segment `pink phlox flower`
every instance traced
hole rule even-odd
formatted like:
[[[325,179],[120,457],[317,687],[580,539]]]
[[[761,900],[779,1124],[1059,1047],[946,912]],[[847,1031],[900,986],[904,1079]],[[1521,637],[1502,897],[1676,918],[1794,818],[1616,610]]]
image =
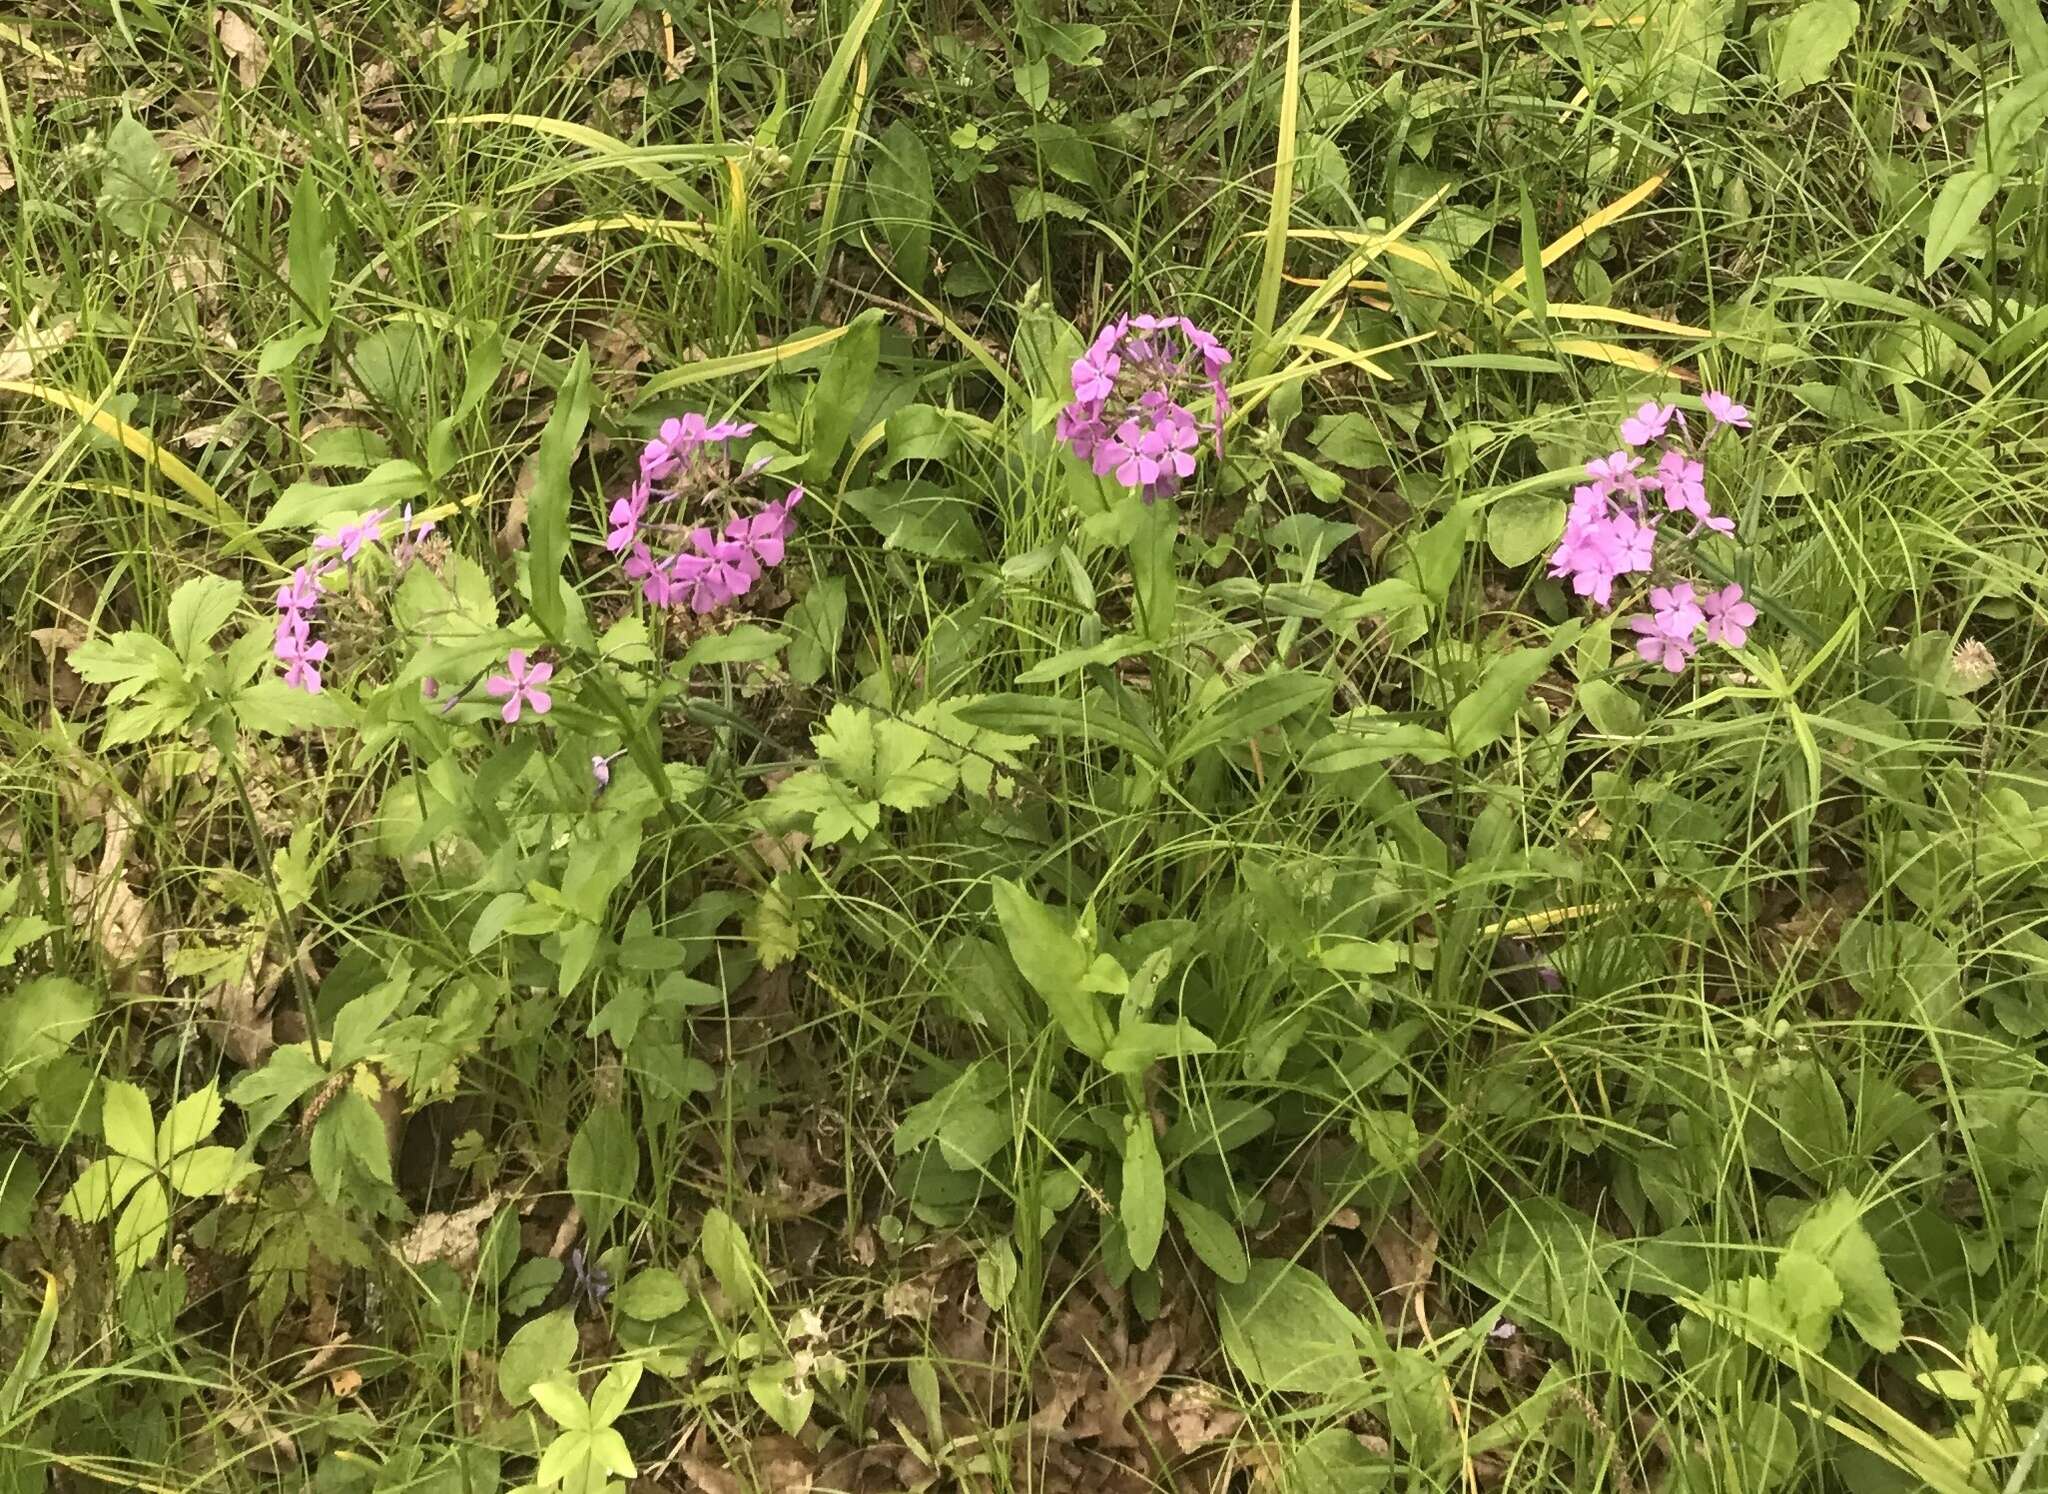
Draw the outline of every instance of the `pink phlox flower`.
[[[1121,360],[1114,349],[1098,354],[1092,349],[1074,361],[1070,372],[1076,402],[1089,403],[1107,399],[1114,391],[1116,378],[1121,368]]]
[[[1642,484],[1637,472],[1640,458],[1625,450],[1618,450],[1605,457],[1591,460],[1586,465],[1587,474],[1596,485],[1612,490],[1636,492]]]
[[[353,524],[345,524],[331,535],[315,538],[312,549],[317,553],[338,550],[340,560],[351,563],[365,546],[377,540],[381,523],[386,513],[385,509],[374,509]]]
[[[1742,429],[1751,428],[1750,411],[1722,391],[1709,390],[1702,397],[1702,402],[1709,416],[1718,423]]]
[[[1739,648],[1745,643],[1748,629],[1759,619],[1757,609],[1745,600],[1743,588],[1738,584],[1731,584],[1716,592],[1710,592],[1699,600],[1706,620],[1706,635],[1709,640],[1731,648]]]
[[[320,673],[317,667],[318,659],[310,653],[289,662],[281,677],[286,686],[314,695],[322,693],[322,682]],[[323,657],[326,647],[323,643],[316,646]]]
[[[1077,402],[1062,408],[1056,422],[1056,438],[1069,446],[1080,460],[1092,462],[1093,454],[1105,435],[1101,417],[1100,403]]]
[[[591,759],[591,773],[596,786],[596,792],[601,794],[611,781],[611,768],[614,761],[625,753],[626,749],[622,748],[610,755],[594,754]]]
[[[503,698],[502,719],[509,725],[520,720],[523,709],[531,709],[535,715],[545,715],[552,707],[552,696],[541,687],[551,679],[554,667],[548,662],[530,662],[526,650],[515,648],[508,652],[505,673],[493,675],[485,682],[486,692],[494,698]]]
[[[275,605],[278,610],[286,612],[310,612],[319,609],[323,598],[318,582],[318,573],[309,566],[302,565],[294,569],[287,581],[280,586],[275,594]]]
[[[1642,446],[1661,439],[1665,434],[1676,411],[1675,406],[1658,404],[1652,400],[1641,405],[1634,414],[1624,419],[1620,428],[1621,439],[1628,446]]]
[[[1665,451],[1659,461],[1656,477],[1667,507],[1671,512],[1688,511],[1703,519],[1709,517],[1711,512],[1706,495],[1704,465],[1674,448]]]
[[[1634,516],[1616,511],[1596,485],[1581,485],[1575,491],[1565,530],[1552,557],[1550,573],[1553,577],[1571,577],[1574,592],[1604,607],[1611,605],[1613,583],[1619,576],[1649,570],[1655,541],[1655,527],[1639,522]]]
[[[1652,588],[1648,598],[1659,627],[1668,636],[1689,638],[1705,622],[1705,613],[1695,600],[1694,588],[1687,583],[1673,586]]]
[[[1638,615],[1628,619],[1630,628],[1640,635],[1636,650],[1646,661],[1660,665],[1672,674],[1680,674],[1698,646],[1689,635],[1676,636],[1669,632],[1657,618]]]
[[[612,526],[606,537],[606,548],[615,554],[627,550],[637,542],[640,523],[646,511],[651,495],[651,482],[643,477],[632,485],[628,492],[614,501],[609,512],[609,521]]]
[[[753,516],[732,520],[725,532],[726,538],[740,542],[750,549],[761,567],[771,568],[781,564],[785,556],[787,542],[794,529],[793,508],[803,499],[804,491],[800,486],[792,488],[783,500],[771,503]]]

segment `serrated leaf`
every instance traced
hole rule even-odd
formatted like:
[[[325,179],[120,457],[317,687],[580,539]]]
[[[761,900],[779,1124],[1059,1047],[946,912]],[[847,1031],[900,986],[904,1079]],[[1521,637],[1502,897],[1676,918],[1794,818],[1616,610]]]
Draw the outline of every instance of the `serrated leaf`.
[[[1883,1354],[1897,1350],[1903,1334],[1902,1313],[1876,1244],[1861,1221],[1861,1204],[1847,1192],[1837,1192],[1817,1206],[1793,1233],[1787,1251],[1808,1253],[1826,1265],[1840,1285],[1841,1310],[1865,1341]]]
[[[172,1105],[157,1129],[154,1158],[161,1165],[197,1146],[213,1134],[224,1112],[224,1106],[216,1084],[210,1083]]]
[[[26,982],[10,994],[0,997],[0,1055],[0,1112],[32,1093],[36,1072],[84,1033],[99,1008],[99,997],[84,985],[61,976],[47,976]]]
[[[354,705],[344,696],[330,689],[315,695],[288,685],[279,676],[270,675],[235,693],[230,704],[237,722],[244,730],[265,735],[284,736],[303,731],[352,725],[357,717]]]
[[[241,587],[224,577],[205,575],[192,578],[181,584],[174,593],[167,609],[166,623],[172,650],[189,670],[205,656],[207,646],[239,606],[243,595]]]
[[[151,1172],[150,1164],[135,1158],[117,1155],[98,1159],[88,1165],[66,1194],[60,1207],[63,1213],[89,1225],[107,1218]]]
[[[188,1198],[214,1197],[226,1194],[241,1178],[254,1169],[254,1164],[241,1159],[233,1148],[217,1145],[200,1147],[181,1153],[164,1171],[170,1187],[178,1195]]]
[[[104,1086],[102,1104],[102,1136],[113,1151],[151,1165],[156,1162],[156,1131],[147,1097],[139,1087],[124,1081],[110,1081]]]
[[[150,1177],[137,1187],[122,1210],[114,1231],[113,1248],[118,1271],[124,1279],[155,1258],[168,1232],[171,1213],[171,1201],[162,1184]]]

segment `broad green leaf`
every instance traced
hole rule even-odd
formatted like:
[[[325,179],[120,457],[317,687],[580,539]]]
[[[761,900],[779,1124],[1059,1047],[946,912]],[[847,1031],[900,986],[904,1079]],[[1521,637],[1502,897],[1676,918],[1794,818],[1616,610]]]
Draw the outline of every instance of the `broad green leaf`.
[[[1301,767],[1316,774],[1342,772],[1399,757],[1412,757],[1424,764],[1446,761],[1454,755],[1444,733],[1414,722],[1403,722],[1380,714],[1355,711],[1333,724],[1337,728],[1313,742],[1302,756]]]
[[[815,685],[831,671],[837,658],[848,611],[846,581],[838,575],[817,577],[802,599],[786,614],[785,621],[790,633],[788,664],[791,676],[799,685]]]
[[[1850,927],[1836,946],[1835,957],[1842,974],[1871,1007],[1874,1015],[1905,1017],[1925,1027],[1944,1028],[1960,1013],[1964,1001],[1958,956],[1936,933],[1919,924],[1903,921],[1876,922],[1862,921]]]
[[[151,1167],[147,1162],[131,1157],[116,1155],[95,1160],[81,1174],[66,1195],[61,1206],[62,1212],[85,1223],[95,1223],[109,1216],[139,1184],[151,1175]]]
[[[970,561],[985,558],[986,544],[979,525],[979,510],[968,500],[923,479],[908,479],[850,491],[844,495],[844,502],[883,535],[883,549],[899,549],[921,557],[952,561]]]
[[[313,1062],[304,1046],[288,1046],[275,1049],[263,1067],[243,1073],[230,1087],[229,1098],[243,1111],[245,1135],[252,1142],[302,1097],[329,1077],[327,1069]]]
[[[1091,961],[1088,951],[1050,910],[1013,881],[998,878],[992,883],[995,906],[1012,960],[1042,1000],[1073,1046],[1091,1059],[1102,1059],[1112,1039],[1108,1015],[1094,993],[1084,987]]]
[[[1335,688],[1328,677],[1300,670],[1284,669],[1255,678],[1234,688],[1224,698],[1207,708],[1174,746],[1169,761],[1184,761],[1210,746],[1237,746],[1298,712],[1319,708]]]
[[[289,283],[293,293],[304,305],[305,316],[312,324],[325,325],[331,312],[331,288],[336,256],[334,240],[326,209],[311,165],[303,167],[295,188],[288,229],[287,258]]]
[[[1378,429],[1367,415],[1353,411],[1317,417],[1310,431],[1310,441],[1326,460],[1348,467],[1363,469],[1385,466],[1389,461],[1389,453]]]
[[[1271,1259],[1251,1260],[1242,1282],[1226,1284],[1217,1294],[1223,1346],[1235,1369],[1256,1387],[1276,1392],[1331,1396],[1355,1389],[1366,1373],[1361,1348],[1368,1338],[1363,1324],[1321,1278],[1293,1262]]]
[[[126,112],[107,135],[97,210],[106,222],[126,237],[145,243],[154,240],[168,222],[176,180],[172,165],[151,131]]]
[[[1390,1458],[1367,1451],[1356,1435],[1342,1427],[1331,1427],[1315,1433],[1292,1445],[1287,1452],[1286,1475],[1280,1486],[1292,1494],[1376,1494],[1391,1481],[1395,1466]]]
[[[1471,692],[1459,699],[1449,713],[1448,736],[1459,755],[1468,757],[1500,740],[1512,725],[1530,689],[1548,668],[1552,650],[1532,647],[1513,650],[1492,660]]]
[[[215,1083],[209,1083],[173,1105],[157,1129],[154,1158],[160,1165],[193,1148],[213,1134],[224,1112],[224,1106]]]
[[[999,1311],[1008,1299],[1016,1281],[1019,1267],[1015,1250],[1007,1239],[999,1237],[989,1242],[978,1255],[976,1272],[978,1289],[990,1307]]]
[[[1949,177],[1931,208],[1923,257],[1923,274],[1930,276],[1951,257],[1978,225],[1982,213],[2003,186],[2003,177],[1997,173],[1981,170],[1962,170]]]
[[[562,567],[568,553],[572,467],[582,445],[593,397],[588,346],[580,347],[542,434],[536,459],[535,480],[528,499],[528,525],[530,606],[535,619],[550,637],[558,637],[565,629],[567,614],[562,594]]]
[[[585,1220],[590,1240],[600,1241],[625,1202],[633,1196],[641,1168],[639,1139],[622,1108],[616,1105],[602,1105],[592,1109],[571,1145],[568,1161],[568,1183],[573,1198]]]
[[[321,1114],[313,1129],[309,1163],[316,1184],[330,1204],[339,1201],[357,1170],[373,1183],[389,1187],[392,1181],[390,1146],[381,1117],[369,1100],[353,1089],[344,1089]]]
[[[148,1098],[140,1088],[124,1081],[110,1081],[104,1086],[102,1108],[102,1134],[107,1144],[113,1151],[152,1165],[156,1162],[156,1128],[152,1118]]]
[[[1441,607],[1445,602],[1462,566],[1463,551],[1477,508],[1473,499],[1457,502],[1443,517],[1406,543],[1402,562],[1394,578],[1411,583],[1429,603]]]
[[[241,1159],[232,1147],[215,1145],[196,1148],[181,1154],[164,1170],[171,1189],[180,1196],[192,1198],[222,1196],[246,1174],[255,1170],[255,1164]]]
[[[86,986],[62,976],[44,976],[27,982],[9,995],[0,996],[0,1113],[31,1095],[36,1071],[67,1048],[86,1030],[99,1007],[99,997]]]
[[[934,190],[929,156],[915,126],[908,118],[898,118],[882,133],[866,177],[870,210],[882,229],[895,273],[914,290],[922,290],[928,274]]]
[[[653,1322],[681,1310],[688,1303],[688,1292],[680,1277],[673,1271],[662,1268],[646,1268],[634,1274],[614,1295],[613,1304],[616,1310],[628,1317],[644,1322]]]
[[[1487,543],[1495,558],[1503,565],[1517,567],[1532,561],[1552,546],[1562,533],[1566,512],[1566,502],[1551,495],[1539,493],[1523,493],[1509,496],[1493,504],[1487,512]]]
[[[550,1378],[534,1381],[529,1387],[529,1394],[536,1404],[562,1429],[575,1431],[589,1431],[592,1424],[591,1409],[570,1381]]]
[[[113,1246],[117,1269],[124,1278],[154,1260],[168,1232],[171,1212],[171,1201],[162,1184],[151,1177],[137,1187],[122,1210],[114,1231]]]
[[[855,318],[846,335],[836,343],[811,392],[807,412],[810,434],[809,449],[802,472],[807,483],[823,484],[837,466],[858,418],[873,394],[879,347],[879,309],[871,309]]]
[[[623,1413],[642,1377],[644,1365],[638,1360],[628,1360],[611,1367],[593,1392],[590,1401],[591,1421],[594,1427],[608,1427]],[[622,1477],[632,1477],[631,1469],[619,1470]]]
[[[1580,683],[1578,694],[1579,702],[1594,727],[1604,735],[1629,737],[1640,735],[1644,729],[1645,719],[1642,706],[1626,689],[1607,680],[1595,678]]]
[[[1827,79],[1835,61],[1854,34],[1861,16],[1857,0],[1807,0],[1788,17],[1775,24],[1771,40],[1771,70],[1781,98]]]
[[[506,1345],[498,1361],[498,1386],[507,1401],[515,1406],[529,1398],[531,1387],[539,1381],[558,1379],[567,1371],[578,1349],[579,1335],[573,1314],[565,1307],[521,1326]]]
[[[1192,1252],[1224,1283],[1243,1284],[1249,1272],[1249,1260],[1237,1230],[1230,1222],[1206,1206],[1174,1190],[1168,1194],[1168,1204]]]
[[[1162,1164],[1150,1114],[1126,1116],[1122,1161],[1122,1186],[1119,1213],[1132,1263],[1140,1270],[1149,1269],[1155,1259],[1164,1229],[1166,1191]]]
[[[2020,153],[2031,144],[2037,144],[2044,122],[2048,122],[2048,58],[2005,90],[1991,107],[1975,143],[1977,165],[1982,169],[2011,174],[2021,164]],[[2044,36],[2048,36],[2048,22],[2037,9],[2032,13]],[[2033,0],[2012,0],[2018,5],[2030,5]]]
[[[1840,1285],[1843,1313],[1866,1342],[1883,1354],[1898,1349],[1903,1333],[1903,1319],[1895,1293],[1874,1240],[1861,1222],[1861,1205],[1847,1192],[1837,1192],[1815,1207],[1794,1232],[1787,1250],[1808,1253],[1825,1263]]]
[[[722,1209],[712,1208],[706,1215],[700,1228],[699,1255],[720,1286],[730,1307],[751,1311],[759,1306],[757,1279],[758,1269],[750,1242],[737,1222]]]
[[[1110,1073],[1130,1075],[1139,1074],[1160,1059],[1217,1052],[1213,1040],[1183,1021],[1168,1024],[1148,1021],[1132,1021],[1119,1024],[1101,1062]]]
[[[381,462],[359,481],[335,486],[302,480],[289,486],[256,526],[258,532],[323,525],[326,520],[345,513],[356,514],[401,503],[426,491],[427,477],[414,463],[399,458]]]
[[[1011,1118],[1007,1112],[971,1099],[951,1105],[934,1138],[944,1164],[957,1171],[977,1171],[1009,1144],[1013,1133]]]
[[[281,736],[314,729],[348,726],[356,720],[356,709],[346,697],[330,689],[315,695],[288,685],[278,676],[267,674],[233,696],[231,704],[236,721],[244,730],[266,735]]]
[[[171,647],[187,668],[193,668],[205,657],[207,646],[240,605],[243,595],[242,587],[221,576],[205,575],[192,578],[181,584],[174,593],[167,610],[166,621]]]

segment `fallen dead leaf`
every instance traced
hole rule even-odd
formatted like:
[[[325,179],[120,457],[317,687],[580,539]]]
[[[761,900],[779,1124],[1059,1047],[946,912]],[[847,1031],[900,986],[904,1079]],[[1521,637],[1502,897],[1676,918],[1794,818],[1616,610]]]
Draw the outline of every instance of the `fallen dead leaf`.
[[[929,1284],[920,1280],[912,1279],[893,1283],[883,1291],[882,1308],[885,1316],[920,1321],[929,1319],[936,1305],[936,1294]]]
[[[1186,1454],[1234,1436],[1245,1423],[1245,1415],[1224,1404],[1222,1394],[1216,1387],[1204,1384],[1178,1386],[1168,1398],[1164,1419],[1169,1435],[1182,1453]]]
[[[211,1015],[206,1024],[210,1034],[229,1057],[248,1069],[260,1065],[276,1045],[271,1013],[287,967],[266,952],[241,967],[237,974],[208,988],[200,999]]]
[[[1391,1332],[1399,1333],[1411,1314],[1426,1339],[1430,1334],[1426,1310],[1426,1294],[1433,1278],[1439,1236],[1435,1227],[1419,1215],[1407,1219],[1397,1215],[1390,1218],[1375,1235],[1372,1244],[1387,1274],[1390,1304],[1382,1315]]]
[[[503,1199],[495,1189],[474,1205],[458,1211],[428,1213],[401,1241],[398,1248],[401,1259],[414,1266],[436,1261],[446,1262],[459,1272],[467,1272],[477,1259],[480,1248],[480,1231],[496,1214]]]
[[[248,22],[237,12],[221,7],[214,12],[215,31],[223,49],[234,63],[237,78],[244,88],[254,88],[261,80],[269,64],[270,47]]]
[[[99,866],[92,872],[71,866],[65,869],[66,896],[74,926],[89,932],[101,950],[111,987],[134,994],[158,994],[161,990],[160,970],[156,969],[157,931],[154,915],[122,874],[134,827],[117,805],[109,809],[106,819],[106,836]]]
[[[74,318],[62,318],[46,327],[39,327],[40,311],[33,311],[26,317],[24,324],[0,350],[0,379],[21,380],[29,378],[41,362],[69,342],[76,333],[77,324]],[[0,190],[12,185],[12,176],[8,175]],[[5,173],[4,158],[0,158],[0,173]]]
[[[530,455],[522,465],[516,478],[495,542],[499,555],[509,557],[524,548],[529,496],[537,481],[537,455]]]

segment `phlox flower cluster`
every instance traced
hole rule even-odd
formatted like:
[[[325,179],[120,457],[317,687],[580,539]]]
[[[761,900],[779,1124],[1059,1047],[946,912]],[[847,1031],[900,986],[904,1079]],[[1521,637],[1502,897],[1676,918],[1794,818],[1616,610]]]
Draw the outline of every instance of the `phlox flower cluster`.
[[[624,574],[639,582],[646,601],[657,607],[687,605],[694,613],[709,614],[743,597],[765,571],[781,563],[794,527],[793,511],[804,495],[802,487],[794,487],[781,499],[761,503],[750,513],[732,514],[739,486],[760,474],[760,464],[736,469],[730,445],[756,430],[749,422],[711,422],[695,412],[665,422],[641,451],[638,476],[629,491],[611,505],[606,548],[621,557]],[[690,521],[683,514],[717,505],[733,515],[720,527]]]
[[[1575,487],[1563,534],[1551,558],[1550,575],[1570,580],[1574,593],[1611,608],[1616,581],[1630,575],[1654,576],[1669,559],[1670,542],[1686,543],[1704,532],[1732,533],[1735,521],[1713,511],[1707,495],[1705,457],[1708,445],[1722,429],[1748,429],[1750,412],[1723,392],[1710,390],[1702,399],[1709,419],[1697,443],[1674,405],[1646,402],[1620,423],[1621,448],[1587,463],[1587,481]],[[1691,583],[1671,581],[1650,587],[1649,612],[1627,618],[1641,657],[1675,674],[1682,671],[1703,640],[1739,648],[1759,615],[1738,584],[1701,592]]]
[[[1099,476],[1108,476],[1151,501],[1172,495],[1194,471],[1203,426],[1191,407],[1207,393],[1214,405],[1212,430],[1217,451],[1221,452],[1221,424],[1229,405],[1221,373],[1233,360],[1215,337],[1185,317],[1124,316],[1105,326],[1070,371],[1074,398],[1060,413],[1055,433]]]
[[[334,573],[351,569],[363,552],[379,543],[386,510],[379,509],[314,540],[310,562],[297,566],[275,593],[276,620],[273,650],[287,685],[316,695],[323,688],[319,665],[326,659],[330,646],[313,632],[326,599],[326,579]],[[401,567],[409,563],[419,544],[434,528],[433,522],[423,517],[416,524],[410,504],[404,508],[393,557]]]

